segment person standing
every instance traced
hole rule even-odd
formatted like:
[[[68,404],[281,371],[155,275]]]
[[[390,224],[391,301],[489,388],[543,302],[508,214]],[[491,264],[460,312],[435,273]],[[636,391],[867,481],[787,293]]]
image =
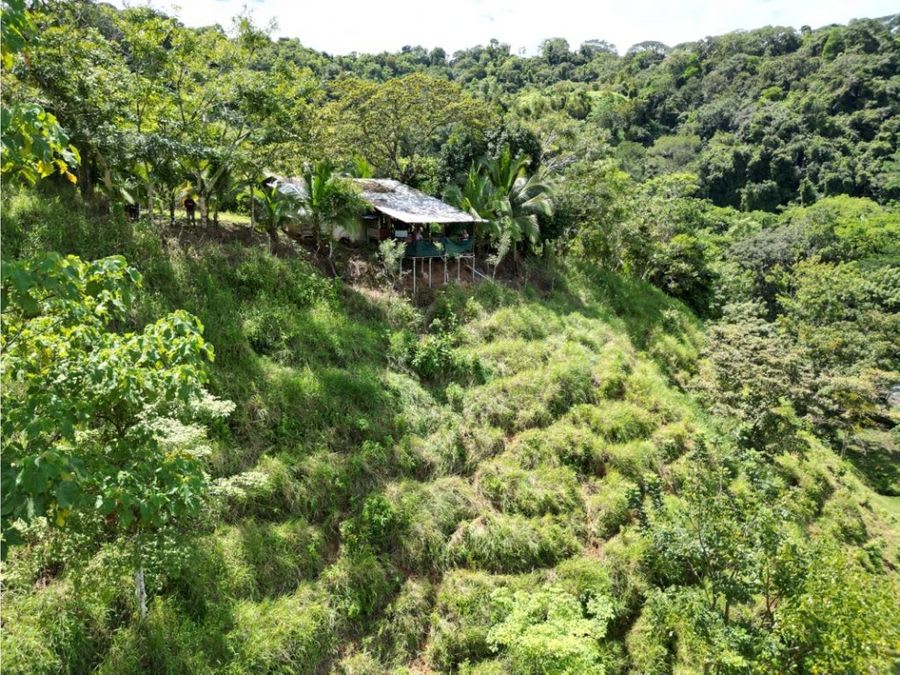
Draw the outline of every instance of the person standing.
[[[183,205],[185,209],[187,215],[187,219],[189,224],[195,224],[195,217],[196,203],[190,194],[183,201]]]

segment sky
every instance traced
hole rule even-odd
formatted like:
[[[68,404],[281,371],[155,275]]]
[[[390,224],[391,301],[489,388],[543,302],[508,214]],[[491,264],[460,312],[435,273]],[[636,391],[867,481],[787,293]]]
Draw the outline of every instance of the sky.
[[[603,39],[616,45],[621,54],[634,43],[653,39],[671,45],[741,29],[751,29],[768,25],[809,26],[814,28],[833,23],[844,23],[853,18],[884,16],[898,11],[896,0],[722,0],[707,2],[700,0],[445,0],[191,0],[115,0],[116,6],[152,5],[194,27],[218,23],[228,29],[234,16],[248,10],[259,26],[275,21],[274,37],[296,37],[306,46],[333,54],[397,51],[405,45],[443,48],[448,52],[489,42],[493,37],[512,46],[514,52],[535,54],[542,40],[552,37],[564,37],[575,48],[587,39]]]

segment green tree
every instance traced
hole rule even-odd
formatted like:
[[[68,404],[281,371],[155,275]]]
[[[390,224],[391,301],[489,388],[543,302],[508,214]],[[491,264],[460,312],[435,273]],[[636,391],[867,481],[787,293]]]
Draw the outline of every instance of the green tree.
[[[337,101],[326,109],[323,124],[336,124],[335,150],[349,157],[360,152],[382,172],[405,182],[414,174],[415,161],[439,146],[442,134],[455,124],[482,128],[489,121],[490,111],[484,104],[464,93],[459,85],[424,73],[414,73],[379,84],[352,77],[341,79],[332,85]]]
[[[119,256],[86,263],[75,257],[45,254],[31,261],[4,263],[2,275],[2,391],[4,447],[2,457],[2,532],[4,549],[21,541],[21,527],[41,516],[53,527],[79,534],[87,549],[109,540],[126,549],[133,566],[141,614],[146,613],[145,564],[171,542],[188,519],[202,508],[207,484],[203,458],[209,451],[201,419],[228,414],[233,406],[212,397],[205,389],[207,363],[213,359],[213,349],[202,339],[202,326],[196,318],[179,310],[133,333],[112,330],[127,318],[127,310],[142,277]]]
[[[64,175],[73,184],[78,180],[71,169],[77,168],[80,157],[77,149],[69,143],[69,138],[54,116],[35,104],[21,104],[0,108],[0,135],[2,139],[2,159],[0,170],[5,177],[14,177],[30,184],[57,173]]]

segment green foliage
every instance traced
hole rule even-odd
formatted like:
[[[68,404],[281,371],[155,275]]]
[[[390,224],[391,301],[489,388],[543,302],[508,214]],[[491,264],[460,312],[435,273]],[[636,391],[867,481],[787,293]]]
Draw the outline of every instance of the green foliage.
[[[527,470],[546,464],[553,465],[560,463],[570,467],[582,475],[595,475],[601,473],[603,466],[602,443],[592,431],[582,426],[577,426],[566,420],[555,423],[545,429],[532,429],[518,435],[510,450]]]
[[[21,458],[16,444],[28,439],[28,457],[93,460],[88,465],[53,469],[30,522],[6,519],[15,477],[4,475],[3,517],[23,538],[4,563],[3,665],[15,672],[408,672],[744,672],[889,670],[897,651],[895,503],[861,483],[896,492],[897,279],[896,150],[896,17],[812,30],[770,26],[676,46],[641,42],[620,58],[609,44],[549,39],[535,56],[518,56],[498,42],[454,54],[411,46],[396,54],[329,56],[269,35],[242,16],[231,31],[190,28],[147,8],[9,2],[3,18],[4,178],[78,169],[78,196],[64,177],[4,190],[3,374],[4,472]],[[168,230],[155,216],[132,223],[120,217],[123,198],[155,214],[193,193],[204,225],[270,172],[288,176],[304,165],[293,204],[253,204],[253,219],[276,232],[290,211],[323,242],[355,220],[356,196],[335,167],[352,163],[357,175],[392,175],[449,198],[488,221],[489,261],[511,256],[528,278],[443,291],[429,308],[323,277],[292,241],[271,255],[239,242],[232,228]],[[119,253],[140,266],[145,285],[127,298],[128,270],[121,262],[52,263],[55,286],[83,285],[76,298],[42,297],[38,313],[21,289],[38,270],[21,259],[55,250],[92,260]],[[133,617],[134,593],[122,565],[141,545],[153,599],[142,622]],[[124,455],[134,482],[116,493],[110,521],[93,516],[98,476],[118,477]],[[177,397],[180,382],[202,403],[207,389],[238,404],[228,421],[210,419]],[[147,405],[154,416],[177,420],[135,439],[129,430]],[[108,375],[94,382],[85,371],[125,343]],[[521,265],[520,255],[540,243],[547,257]],[[208,481],[211,508],[196,515]]]
[[[494,593],[493,600],[501,607],[499,611],[506,615],[503,621],[492,627],[488,634],[488,641],[494,650],[503,649],[510,667],[514,672],[529,673],[606,673],[598,643],[605,635],[607,623],[613,614],[610,598],[603,596],[591,597],[584,606],[577,598],[555,586],[550,586],[534,592],[519,591],[513,593],[503,590]]]
[[[21,104],[10,108],[4,106],[0,112],[0,134],[2,138],[2,161],[0,169],[5,177],[11,177],[33,184],[39,179],[47,178],[58,172],[72,183],[77,181],[76,176],[69,170],[77,167],[80,158],[78,150],[69,143],[69,138],[58,122],[55,116],[35,104]]]
[[[622,476],[618,471],[609,470],[603,479],[590,487],[590,491],[585,500],[591,535],[600,542],[612,536],[629,521],[632,513],[632,498],[636,485]]]
[[[0,640],[5,662],[4,668],[14,673],[23,673],[89,670],[97,663],[108,644],[108,628],[105,624],[104,609],[104,598],[73,597],[71,587],[58,585],[41,594],[17,597],[8,591],[4,591],[4,625]]]
[[[451,317],[446,323],[437,318],[433,321],[427,333],[417,336],[409,330],[392,333],[390,337],[390,355],[400,366],[407,366],[425,380],[440,381],[462,378],[480,378],[480,363],[458,347],[459,339],[455,317]]]
[[[584,405],[578,406],[572,410],[570,417],[575,423],[586,426],[594,433],[600,436],[607,441],[619,443],[647,437],[656,426],[656,420],[652,413],[637,405],[626,401],[612,401],[594,405]]]
[[[493,655],[488,641],[488,633],[495,621],[495,615],[492,598],[494,592],[508,583],[505,577],[495,577],[485,573],[466,570],[454,570],[447,573],[437,594],[427,654],[430,665],[441,670],[450,670],[464,662],[480,660]]]
[[[387,603],[388,596],[396,590],[399,584],[396,572],[369,551],[351,552],[340,558],[323,573],[322,582],[328,593],[330,605],[342,620],[360,624],[368,620]]]
[[[203,341],[200,321],[185,312],[177,312],[146,327],[142,332],[122,334],[108,330],[113,320],[122,319],[140,281],[140,274],[119,256],[86,263],[75,257],[48,254],[26,263],[6,263],[3,270],[4,418],[4,470],[3,533],[5,546],[21,540],[18,523],[45,516],[56,527],[92,532],[92,537],[138,536],[164,532],[186,516],[197,513],[204,500],[207,481],[202,462],[210,452],[204,428],[195,423],[205,416],[226,416],[234,406],[213,398],[205,390],[205,362],[212,361],[212,347]]]
[[[798,669],[813,672],[840,669],[888,669],[892,667],[900,639],[897,628],[900,609],[895,579],[880,577],[867,571],[845,551],[825,544],[798,591],[776,610],[777,628],[774,636],[777,646],[777,668],[789,664]]]
[[[346,233],[355,234],[360,227],[358,216],[367,206],[360,198],[354,186],[342,177],[330,161],[323,160],[313,164],[305,165],[300,177],[300,187],[297,191],[300,208],[298,214],[298,220],[311,226],[318,242],[325,238],[329,243],[329,254],[339,227]]]
[[[379,84],[354,77],[347,77],[332,83],[336,100],[324,114],[338,123],[336,145],[354,148],[380,170],[402,181],[415,176],[416,163],[422,159],[431,143],[452,124],[480,127],[490,115],[482,103],[463,93],[457,84],[422,73],[414,73]]]
[[[259,223],[263,225],[274,241],[279,230],[290,221],[298,219],[301,207],[301,197],[289,187],[276,183],[264,188],[252,187],[248,193],[256,209],[255,213]]]
[[[416,659],[429,628],[430,615],[434,601],[434,589],[429,581],[422,579],[410,578],[405,581],[396,598],[385,610],[384,615],[373,632],[373,641],[387,663],[401,664]]]
[[[235,588],[247,588],[247,592],[238,592],[239,595],[256,599],[268,596],[277,596],[294,591],[301,581],[315,578],[324,566],[324,541],[321,532],[301,521],[278,524],[266,524],[248,520],[237,525],[221,528],[215,535],[215,546],[222,556],[226,566],[225,575],[234,581]]]
[[[577,357],[550,364],[536,371],[524,372],[507,377],[494,379],[474,391],[466,405],[464,412],[467,417],[512,431],[524,430],[531,427],[548,425],[560,417],[573,405],[590,401],[594,397],[591,366],[587,359]]]

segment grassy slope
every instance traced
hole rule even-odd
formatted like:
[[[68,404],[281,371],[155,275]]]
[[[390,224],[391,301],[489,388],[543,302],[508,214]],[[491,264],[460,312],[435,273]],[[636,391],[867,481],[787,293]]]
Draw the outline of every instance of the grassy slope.
[[[5,570],[3,653],[7,672],[85,671],[98,666],[101,672],[317,671],[341,664],[350,672],[380,672],[389,667],[448,670],[470,661],[489,673],[493,656],[485,637],[492,621],[487,600],[496,588],[529,588],[552,580],[578,597],[586,592],[611,593],[616,599],[609,662],[624,662],[625,638],[638,615],[646,582],[636,570],[637,540],[630,501],[633,487],[655,474],[667,490],[678,482],[680,459],[709,423],[675,384],[686,380],[695,364],[700,330],[686,310],[654,289],[600,273],[572,272],[551,291],[514,291],[489,283],[441,294],[427,316],[458,330],[432,333],[417,349],[419,373],[437,363],[438,376],[424,379],[408,366],[404,338],[424,332],[426,315],[399,298],[326,281],[299,258],[275,259],[263,249],[233,244],[182,245],[147,227],[106,226],[101,234],[69,215],[70,236],[53,242],[62,212],[52,201],[20,197],[4,208],[4,254],[19,256],[46,245],[92,257],[122,251],[145,275],[146,293],[133,315],[137,324],[177,307],[199,315],[217,354],[212,389],[238,404],[227,428],[218,429],[213,471],[218,480],[216,509],[189,560],[157,589],[146,630],[139,631],[129,622],[132,600],[128,578],[108,579],[75,596],[57,552],[43,544],[24,551]],[[855,483],[833,493],[858,499],[866,489]],[[897,529],[870,513],[868,525],[889,534]]]

